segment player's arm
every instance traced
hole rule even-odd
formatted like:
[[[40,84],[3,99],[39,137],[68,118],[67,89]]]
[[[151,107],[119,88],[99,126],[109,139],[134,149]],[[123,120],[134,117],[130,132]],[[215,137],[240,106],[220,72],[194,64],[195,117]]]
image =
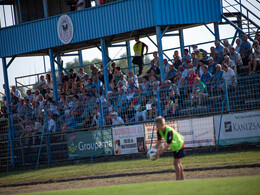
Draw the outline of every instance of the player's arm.
[[[156,145],[155,146],[155,147],[158,151],[161,146],[161,140],[158,140]]]
[[[148,53],[148,47],[149,46],[145,45],[146,51],[147,52],[143,55],[147,55]]]

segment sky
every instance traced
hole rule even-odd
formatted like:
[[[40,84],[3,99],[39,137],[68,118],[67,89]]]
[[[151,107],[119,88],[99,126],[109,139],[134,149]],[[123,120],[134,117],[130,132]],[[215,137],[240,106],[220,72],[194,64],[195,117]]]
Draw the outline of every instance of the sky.
[[[50,61],[48,56],[40,56],[38,57],[24,57],[16,58],[12,63],[8,69],[9,86],[15,85],[15,78],[17,77],[40,73],[44,73],[44,59],[45,57],[46,71],[50,70]],[[203,26],[187,29],[184,30],[184,45],[190,45],[202,42],[213,41],[215,38],[207,28]],[[7,26],[12,25],[12,21],[11,12],[10,6],[4,6],[0,6],[0,12],[1,26]],[[162,40],[163,45],[163,49],[167,49],[172,48],[179,47],[179,37],[164,37]],[[233,37],[235,32],[234,28],[228,25],[221,25],[219,28],[220,34],[220,38],[223,39]],[[83,60],[87,60],[91,61],[95,58],[101,58],[101,53],[98,49],[94,48],[93,49],[83,50]],[[126,48],[109,48],[109,54],[110,58],[114,59],[119,58],[119,56],[126,52]],[[20,82],[24,84],[31,84],[35,83],[36,77],[27,77],[23,79],[16,79]],[[156,48],[148,38],[144,38],[140,40],[144,42],[149,46],[149,52],[156,51]],[[2,59],[0,62],[0,92],[4,93],[2,86],[4,82],[2,64]],[[209,44],[202,45],[198,47],[205,50],[209,51],[209,47],[214,46],[214,42]],[[73,61],[75,57],[63,57],[64,64]],[[171,59],[174,51],[170,51],[166,53]],[[130,44],[131,50],[134,44],[134,40],[130,40]],[[208,27],[214,32],[213,24],[209,24]],[[151,36],[151,37],[156,44],[156,36]],[[4,20],[3,9],[5,12],[6,20]],[[10,59],[11,58],[7,58],[7,64]],[[249,9],[253,11],[254,7]],[[152,59],[152,55],[148,56]],[[131,52],[133,56],[133,50]],[[255,0],[251,2],[256,2]],[[249,7],[252,5],[248,5]]]

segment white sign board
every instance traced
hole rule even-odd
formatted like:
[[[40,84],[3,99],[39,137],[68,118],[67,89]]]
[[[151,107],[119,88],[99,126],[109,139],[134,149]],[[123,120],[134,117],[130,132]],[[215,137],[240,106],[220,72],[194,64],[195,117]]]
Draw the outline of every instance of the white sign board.
[[[134,125],[136,126],[131,126],[117,127],[112,129],[113,134],[114,152],[115,155],[127,154],[140,153],[145,152],[144,139],[144,129],[143,125]]]
[[[251,112],[247,112],[232,114],[223,115],[221,125],[220,135],[219,142],[220,145],[228,145],[237,144],[245,142],[260,142],[260,111],[249,111]],[[220,115],[214,117],[215,130],[216,134],[216,145],[218,142],[219,131],[220,121]]]
[[[184,147],[193,147],[206,146],[210,146],[214,145],[214,132],[213,117],[207,117],[203,118],[197,118],[191,119],[179,120],[177,121],[178,127],[178,132],[182,135],[184,136]]]

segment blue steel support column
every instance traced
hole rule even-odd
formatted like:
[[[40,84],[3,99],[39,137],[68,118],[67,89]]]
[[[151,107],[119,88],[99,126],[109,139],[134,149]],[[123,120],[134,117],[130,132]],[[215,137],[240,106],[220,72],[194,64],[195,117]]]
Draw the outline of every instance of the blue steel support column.
[[[57,56],[58,67],[58,71],[59,77],[58,75],[59,79],[59,84],[61,84],[61,76],[62,70],[61,57],[59,53]]]
[[[179,37],[181,52],[181,56],[185,55],[184,54],[184,43],[183,30],[179,30]]]
[[[84,64],[83,63],[82,51],[80,51],[82,50],[78,51],[79,60],[79,64],[81,67],[82,69]]]
[[[126,45],[127,55],[128,66],[129,70],[132,70],[132,66],[131,55],[130,42],[128,41],[126,41]]]
[[[14,164],[15,164],[13,156],[13,141],[14,133],[12,128],[13,126],[13,124],[11,108],[8,105],[8,115],[9,113],[8,120],[9,123],[8,128],[8,135],[9,135],[8,139],[10,139],[11,150],[11,154],[13,166],[14,169]],[[5,87],[5,91],[6,99],[8,104],[11,104],[10,97],[10,91],[8,77],[6,61],[6,58],[2,58],[3,73],[4,77]],[[8,150],[9,152],[9,147]],[[7,166],[8,168],[8,163]]]
[[[220,40],[219,31],[219,27],[217,22],[215,22],[214,25],[215,36],[215,40]]]
[[[109,82],[108,73],[107,66],[108,68],[106,50],[107,50],[106,48],[106,44],[104,39],[102,38],[100,39],[101,45],[102,54],[103,70],[105,85],[105,89],[106,95],[109,89]]]
[[[53,83],[53,91],[54,99],[56,103],[57,107],[58,105],[58,98],[57,87],[56,76],[55,71],[55,67],[53,53],[53,49],[49,49],[49,55],[50,59],[51,71]]]
[[[44,17],[48,17],[47,3],[46,0],[42,0],[43,2],[44,16]]]
[[[158,50],[160,62],[160,69],[161,81],[165,81],[165,72],[163,60],[163,52],[161,36],[161,28],[160,26],[156,26],[156,34],[157,40]]]

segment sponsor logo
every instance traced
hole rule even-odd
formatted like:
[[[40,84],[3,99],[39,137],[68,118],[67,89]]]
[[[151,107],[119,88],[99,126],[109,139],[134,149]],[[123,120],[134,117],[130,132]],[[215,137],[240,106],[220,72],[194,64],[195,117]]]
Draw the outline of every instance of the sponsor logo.
[[[73,37],[74,33],[74,29],[73,24],[71,18],[67,15],[61,15],[59,19],[57,24],[57,28],[58,36],[61,42],[65,44],[66,44],[70,43]]]
[[[75,153],[77,151],[78,147],[75,143],[76,136],[72,136],[69,141],[69,150],[71,153]]]
[[[232,126],[231,121],[228,121],[224,122],[225,133],[226,132],[232,132]]]
[[[80,151],[93,150],[95,145],[95,151],[99,149],[106,148],[111,148],[113,146],[112,141],[100,142],[96,142],[96,144],[92,143],[85,143],[82,141],[81,140],[78,144],[78,148]]]

